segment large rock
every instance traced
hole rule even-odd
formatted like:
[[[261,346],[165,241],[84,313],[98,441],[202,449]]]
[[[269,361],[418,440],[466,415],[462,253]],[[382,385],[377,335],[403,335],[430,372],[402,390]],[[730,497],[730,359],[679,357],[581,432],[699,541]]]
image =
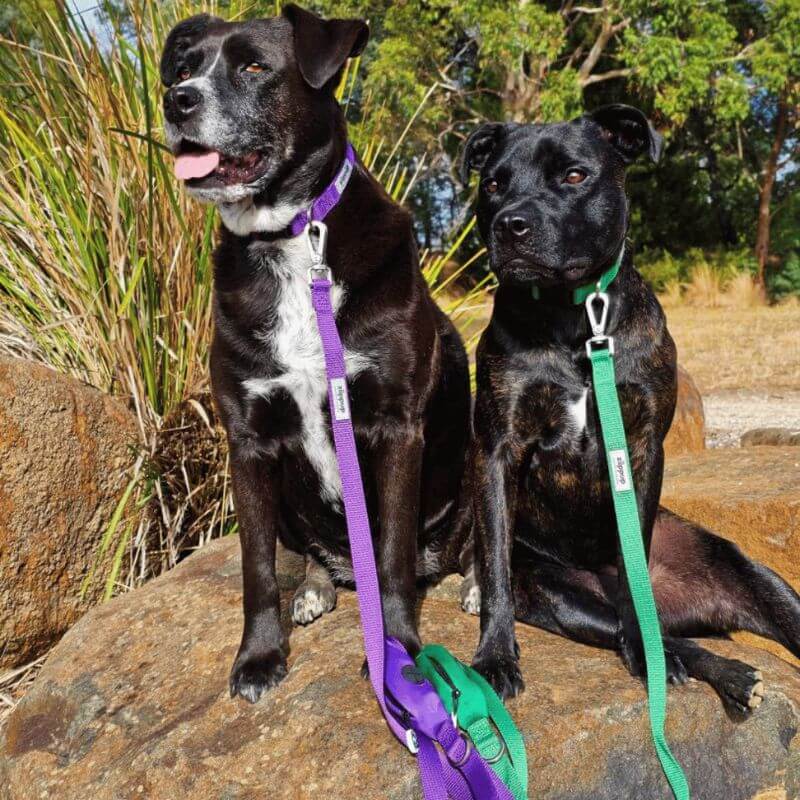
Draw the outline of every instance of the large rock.
[[[121,402],[42,366],[18,360],[4,359],[0,361],[0,668],[20,664],[40,654],[80,616],[94,597],[90,592],[83,602],[79,597],[81,581],[96,558],[99,541],[117,503],[133,461],[132,446],[137,440],[135,420]]]
[[[701,454],[674,458],[667,461],[662,498],[665,506],[737,543],[747,554],[778,572],[800,592],[800,452],[796,447],[765,447],[738,449],[710,449]],[[758,639],[758,644],[796,664],[800,662],[777,644]],[[741,640],[756,643],[755,637],[741,636]]]
[[[311,626],[291,632],[290,676],[254,706],[228,698],[227,676],[241,634],[239,541],[230,537],[208,546],[170,573],[85,615],[54,649],[36,683],[9,718],[0,750],[0,796],[5,800],[105,800],[197,798],[201,800],[309,800],[319,798],[419,800],[414,760],[389,735],[366,683],[358,675],[363,654],[354,595],[344,591],[336,610]],[[524,734],[530,763],[531,797],[540,800],[658,800],[670,797],[650,742],[643,686],[627,674],[615,656],[519,625],[518,632],[528,690],[509,705]],[[749,660],[765,672],[766,700],[750,720],[737,724],[727,718],[713,690],[696,682],[670,692],[668,735],[690,778],[695,800],[748,800],[762,792],[764,798],[796,798],[800,789],[800,756],[794,739],[800,723],[800,678],[793,668],[766,653],[726,642],[713,642],[712,649]],[[463,658],[469,658],[477,639],[477,620],[459,612],[456,577],[424,601],[421,614],[423,637],[444,642]],[[300,570],[281,568],[284,607]]]
[[[800,430],[787,428],[775,427],[765,427],[752,429],[747,431],[741,436],[740,443],[742,447],[763,446],[800,446]]]
[[[705,419],[703,403],[701,395],[689,373],[679,366],[678,370],[677,393],[677,403],[672,424],[664,443],[665,453],[668,458],[683,454],[699,452],[705,450]]]

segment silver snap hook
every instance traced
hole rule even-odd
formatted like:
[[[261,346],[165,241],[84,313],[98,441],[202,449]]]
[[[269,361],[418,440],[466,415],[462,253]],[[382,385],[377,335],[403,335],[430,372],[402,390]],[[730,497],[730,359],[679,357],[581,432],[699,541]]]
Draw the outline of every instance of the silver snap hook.
[[[600,337],[604,336],[607,321],[609,305],[609,296],[604,292],[597,290],[587,297],[585,304],[592,332],[594,337]],[[595,304],[598,300],[601,305],[600,316],[596,315]]]
[[[326,225],[319,221],[309,220],[305,228],[305,234],[307,243],[313,264],[318,265],[324,264],[326,256],[328,230]]]

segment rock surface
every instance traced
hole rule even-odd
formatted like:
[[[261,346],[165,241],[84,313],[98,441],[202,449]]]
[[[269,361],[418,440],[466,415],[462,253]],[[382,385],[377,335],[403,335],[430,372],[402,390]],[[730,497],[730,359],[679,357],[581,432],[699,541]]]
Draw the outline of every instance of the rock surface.
[[[5,800],[105,800],[197,798],[201,800],[308,800],[320,798],[415,800],[420,798],[414,762],[386,731],[366,682],[358,677],[362,654],[354,594],[342,591],[337,609],[307,628],[292,630],[289,677],[255,706],[227,697],[227,676],[241,634],[239,541],[230,538],[211,544],[164,577],[88,613],[67,634],[51,654],[38,680],[10,717],[0,747],[0,796]],[[540,800],[666,800],[669,796],[649,740],[644,688],[628,676],[613,654],[581,646],[531,628],[517,626],[528,690],[509,705],[526,739],[531,779],[530,797]],[[670,692],[668,735],[692,782],[694,800],[739,800],[800,797],[800,755],[795,738],[800,722],[800,674],[768,653],[725,642],[713,642],[712,649],[747,660],[764,671],[768,695],[752,719],[738,724],[728,719],[711,689],[695,682]],[[469,658],[477,639],[477,619],[459,612],[457,597],[458,578],[450,578],[424,601],[421,614],[423,637],[448,644],[461,658]],[[284,608],[301,571],[296,561],[280,568]]]
[[[135,420],[120,401],[42,366],[18,360],[0,358],[0,668],[23,663],[39,655],[85,611],[87,605],[78,598],[81,581],[95,560],[98,544],[124,486],[133,457],[131,447],[137,440]]]
[[[763,446],[800,446],[800,429],[793,429],[777,427],[766,427],[764,428],[755,428],[744,433],[741,438],[740,443],[742,447]]]
[[[703,401],[701,395],[689,373],[679,366],[678,371],[677,403],[672,425],[664,443],[666,458],[689,453],[699,452],[705,449],[705,419]]]

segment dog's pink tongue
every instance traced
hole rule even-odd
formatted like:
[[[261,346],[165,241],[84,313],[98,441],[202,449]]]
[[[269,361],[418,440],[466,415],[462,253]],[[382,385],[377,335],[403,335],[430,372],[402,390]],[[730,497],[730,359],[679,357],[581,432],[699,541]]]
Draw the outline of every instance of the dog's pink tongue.
[[[175,174],[178,179],[184,181],[192,179],[197,179],[205,177],[218,168],[220,161],[220,154],[215,151],[210,151],[206,153],[191,153],[183,154],[177,157],[175,163]]]

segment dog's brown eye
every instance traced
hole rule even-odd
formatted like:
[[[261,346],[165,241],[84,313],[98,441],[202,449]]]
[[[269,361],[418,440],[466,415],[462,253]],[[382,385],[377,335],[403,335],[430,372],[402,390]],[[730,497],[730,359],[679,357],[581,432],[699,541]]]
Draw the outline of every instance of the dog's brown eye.
[[[245,68],[245,72],[252,74],[259,74],[265,71],[264,65],[255,62],[247,65]]]
[[[186,67],[182,67],[178,73],[178,77],[180,81],[184,81],[188,80],[191,76],[191,70]]]
[[[563,182],[573,185],[578,184],[584,181],[586,177],[586,173],[576,169],[571,169],[566,175]]]
[[[489,194],[494,194],[499,190],[499,186],[496,180],[491,179],[484,182],[484,187],[485,191]]]

